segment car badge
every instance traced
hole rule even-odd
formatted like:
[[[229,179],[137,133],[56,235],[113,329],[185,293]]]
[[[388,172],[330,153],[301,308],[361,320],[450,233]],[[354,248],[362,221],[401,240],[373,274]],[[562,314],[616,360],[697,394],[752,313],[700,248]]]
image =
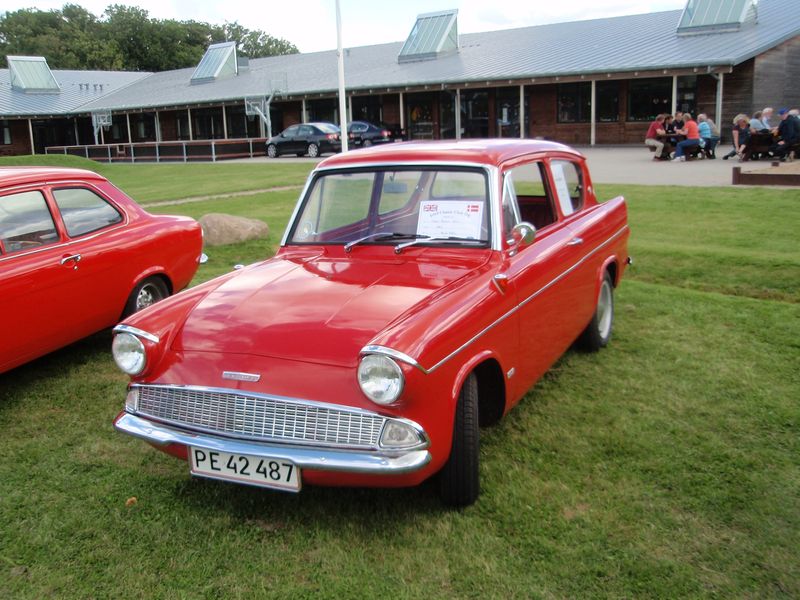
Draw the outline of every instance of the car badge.
[[[230,380],[250,382],[259,382],[261,375],[259,374],[241,372],[227,371],[223,371],[222,376],[223,379]]]

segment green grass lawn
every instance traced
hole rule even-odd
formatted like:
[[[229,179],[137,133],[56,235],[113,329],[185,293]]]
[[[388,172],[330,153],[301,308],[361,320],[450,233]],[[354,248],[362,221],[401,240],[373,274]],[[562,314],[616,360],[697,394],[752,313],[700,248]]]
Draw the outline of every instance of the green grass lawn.
[[[189,478],[187,465],[112,430],[111,421],[122,406],[126,379],[112,364],[108,331],[0,376],[0,597],[326,598],[479,598],[686,597],[759,598],[800,596],[800,295],[799,192],[795,190],[682,188],[602,185],[598,192],[605,198],[622,192],[629,200],[633,265],[618,291],[615,336],[608,348],[594,355],[569,352],[500,424],[483,432],[481,458],[482,494],[477,504],[460,512],[443,509],[432,484],[405,490],[307,488],[296,496]],[[157,208],[194,216],[221,211],[264,219],[273,231],[270,241],[209,249],[211,260],[197,275],[201,280],[273,253],[296,199],[297,192],[271,192]],[[104,173],[135,197],[150,181],[120,183],[114,166]]]

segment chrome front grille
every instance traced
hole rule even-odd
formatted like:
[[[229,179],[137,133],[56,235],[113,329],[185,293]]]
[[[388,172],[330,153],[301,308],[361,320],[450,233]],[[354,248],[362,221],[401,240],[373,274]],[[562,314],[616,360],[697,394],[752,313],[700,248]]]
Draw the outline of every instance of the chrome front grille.
[[[328,407],[315,403],[223,390],[187,387],[138,385],[133,387],[138,393],[137,414],[170,423],[200,430],[238,437],[254,438],[268,441],[354,448],[377,448],[385,417],[362,411]]]

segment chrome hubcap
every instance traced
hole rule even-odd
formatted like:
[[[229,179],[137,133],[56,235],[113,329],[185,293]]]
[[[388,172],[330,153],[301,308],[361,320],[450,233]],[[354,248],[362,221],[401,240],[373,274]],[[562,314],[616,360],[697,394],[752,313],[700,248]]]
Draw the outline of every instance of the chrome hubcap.
[[[158,290],[152,285],[146,285],[142,287],[137,296],[136,305],[136,311],[141,310],[154,304],[159,298]]]
[[[598,333],[602,339],[606,339],[610,334],[612,324],[613,312],[613,300],[611,287],[608,281],[604,281],[601,288],[597,306],[598,326]]]

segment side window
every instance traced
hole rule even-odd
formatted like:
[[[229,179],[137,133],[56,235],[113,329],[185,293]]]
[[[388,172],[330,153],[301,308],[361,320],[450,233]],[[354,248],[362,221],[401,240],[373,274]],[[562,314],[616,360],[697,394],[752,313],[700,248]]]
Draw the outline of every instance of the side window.
[[[37,247],[57,242],[59,238],[54,222],[42,193],[38,191],[30,191],[0,197],[0,239],[6,253],[10,253]]]
[[[52,191],[69,236],[74,238],[121,222],[123,217],[112,205],[92,191],[85,188],[65,188]]]
[[[297,135],[299,130],[299,126],[297,124],[286,129],[282,134],[286,137],[292,137]]]
[[[531,223],[538,229],[548,226],[556,221],[556,214],[552,195],[544,175],[544,164],[538,160],[514,168],[508,173],[507,177],[513,187],[513,191],[517,201],[520,220]]]
[[[579,164],[564,160],[552,160],[550,165],[559,205],[563,214],[567,216],[581,209],[584,201],[582,171]]]

